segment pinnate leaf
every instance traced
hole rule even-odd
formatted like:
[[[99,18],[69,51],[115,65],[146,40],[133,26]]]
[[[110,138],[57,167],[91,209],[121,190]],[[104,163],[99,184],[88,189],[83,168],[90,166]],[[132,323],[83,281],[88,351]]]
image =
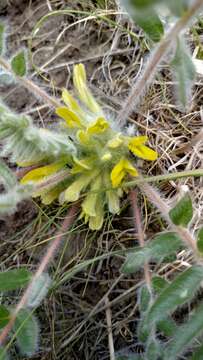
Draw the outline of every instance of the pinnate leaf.
[[[179,306],[189,301],[193,297],[195,292],[199,287],[202,280],[203,274],[203,267],[199,266],[193,266],[182,273],[176,277],[174,281],[170,283],[167,287],[165,287],[153,304],[150,309],[145,319],[145,324],[148,326],[153,323],[155,323],[162,319],[163,319],[173,311]]]
[[[156,261],[162,259],[167,256],[174,253],[182,246],[182,242],[177,234],[170,232],[162,233],[158,235],[144,247],[135,249],[135,252],[129,253],[125,262],[121,269],[122,272],[127,273],[132,273],[144,265],[145,262],[152,259]]]

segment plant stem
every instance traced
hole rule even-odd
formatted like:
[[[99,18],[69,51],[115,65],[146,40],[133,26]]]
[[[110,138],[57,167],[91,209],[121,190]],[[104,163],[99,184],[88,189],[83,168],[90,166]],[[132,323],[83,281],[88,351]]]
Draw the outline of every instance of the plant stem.
[[[162,216],[165,218],[169,225],[171,229],[177,233],[185,244],[186,244],[188,248],[192,250],[194,255],[195,255],[197,262],[202,264],[202,260],[199,256],[195,240],[189,231],[189,230],[180,226],[175,226],[177,225],[173,224],[169,216],[170,207],[167,204],[167,200],[160,196],[157,190],[143,180],[143,182],[138,185],[140,188],[146,195],[152,204],[156,206],[159,210]]]
[[[139,185],[142,181],[143,183],[143,178],[144,178],[145,183],[151,182],[154,183],[154,182],[167,181],[179,179],[189,177],[199,177],[203,176],[203,169],[198,169],[194,170],[190,170],[178,172],[176,172],[169,174],[160,175],[147,177],[143,177],[139,177],[132,181],[125,183],[125,186],[128,187],[132,187],[136,185]]]
[[[30,283],[24,293],[21,299],[17,305],[11,316],[10,320],[6,326],[5,326],[0,335],[0,344],[1,346],[4,342],[8,334],[11,330],[14,324],[18,314],[21,309],[26,305],[31,288],[32,289],[33,285],[44,271],[45,271],[50,262],[50,261],[54,256],[63,238],[65,232],[70,228],[74,221],[78,212],[78,205],[73,205],[69,211],[65,219],[62,224],[61,229],[57,234],[55,239],[47,250],[32,279]]]
[[[106,317],[108,333],[109,350],[110,356],[110,360],[115,360],[114,342],[113,340],[112,327],[112,316],[108,297],[105,298],[106,313]]]
[[[52,97],[43,90],[32,81],[31,80],[24,77],[20,77],[16,75],[15,74],[12,69],[8,61],[1,56],[0,57],[0,67],[2,67],[5,71],[9,73],[22,85],[32,93],[33,93],[39,98],[52,107],[57,108],[55,107],[60,107],[61,105],[60,101],[53,97]]]
[[[131,190],[129,195],[133,212],[133,216],[134,226],[137,231],[138,239],[140,247],[144,247],[145,245],[144,236],[143,232],[142,225],[140,210],[138,206],[138,200],[137,191],[135,190]],[[151,293],[151,279],[149,265],[147,262],[145,262],[144,267],[144,271],[145,281],[148,288]]]
[[[170,48],[173,44],[176,38],[185,28],[197,12],[203,5],[203,0],[195,0],[190,8],[176,23],[160,42],[155,49],[153,53],[150,57],[146,64],[143,72],[133,87],[124,105],[118,115],[117,119],[117,123],[121,126],[125,126],[127,120],[130,115],[135,109],[138,105],[144,94],[147,89],[151,84],[155,74],[157,67],[160,63]]]

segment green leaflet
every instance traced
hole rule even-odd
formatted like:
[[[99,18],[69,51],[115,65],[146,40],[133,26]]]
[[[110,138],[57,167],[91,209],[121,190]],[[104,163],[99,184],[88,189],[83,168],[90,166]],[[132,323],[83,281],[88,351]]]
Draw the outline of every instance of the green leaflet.
[[[146,261],[152,260],[158,261],[171,254],[175,253],[182,245],[182,243],[178,235],[169,231],[168,233],[162,233],[158,235],[143,248],[135,248],[135,252],[129,253],[125,262],[121,269],[122,272],[127,273],[132,273],[136,271],[142,266],[143,266]]]
[[[1,347],[0,350],[0,360],[8,360],[7,353],[5,349]]]
[[[4,272],[0,272],[0,291],[2,292],[14,290],[18,289],[27,285],[31,278],[31,274],[28,270],[24,269],[16,269],[14,270],[9,270]]]
[[[145,319],[145,326],[149,326],[153,323],[157,323],[158,321],[163,319],[173,311],[179,306],[187,302],[193,297],[195,292],[199,287],[202,280],[203,274],[203,267],[199,266],[193,266],[182,273],[175,278],[175,280],[166,287],[163,290],[153,304],[150,309]]]
[[[164,33],[164,28],[162,22],[159,17],[155,9],[153,7],[149,6],[153,4],[157,1],[143,0],[145,1],[140,0],[136,1],[137,0],[123,0],[122,3],[125,9],[126,9],[130,16],[136,24],[140,26],[153,42],[159,42]]]
[[[194,312],[187,322],[183,325],[177,328],[175,335],[175,336],[166,348],[165,353],[164,359],[167,360],[173,360],[177,359],[178,355],[179,355],[185,352],[185,351],[190,345],[197,336],[202,332],[203,326],[203,304],[201,304]],[[201,357],[198,358],[201,359]]]
[[[186,11],[187,11],[190,0],[165,0],[167,5],[171,11],[174,15],[179,17]]]
[[[162,351],[161,345],[159,341],[153,338],[151,338],[148,343],[147,345],[146,354],[145,358],[148,360],[156,360],[161,357]]]
[[[157,328],[160,333],[164,334],[164,336],[169,337],[173,336],[175,334],[177,327],[177,325],[174,320],[169,317],[165,318],[167,319],[160,320],[157,324]]]
[[[173,209],[170,210],[169,215],[172,222],[176,225],[180,226],[187,227],[189,223],[192,219],[193,215],[193,211],[192,202],[191,198],[189,194],[186,194],[176,205]]]
[[[0,56],[4,51],[4,44],[5,38],[4,40],[5,36],[5,24],[1,22],[0,25]]]
[[[139,289],[139,293],[138,300],[139,308],[140,312],[144,312],[147,311],[148,308],[151,300],[151,294],[147,286],[145,285],[144,285]]]
[[[198,231],[197,240],[197,247],[200,253],[203,254],[203,228],[202,228]]]
[[[51,282],[51,280],[48,274],[46,273],[42,273],[35,281],[32,285],[32,287],[31,287],[28,295],[27,306],[32,308],[37,307],[46,296],[48,292]]]
[[[161,1],[162,0],[128,0],[124,0],[125,2],[130,4],[132,6],[136,8],[140,8],[142,9],[148,7],[150,7]]]
[[[155,293],[160,294],[160,292],[162,292],[164,288],[168,286],[169,284],[169,282],[162,277],[158,276],[153,276],[155,277],[152,277],[151,281],[152,287]]]
[[[17,344],[22,355],[26,355],[26,356],[30,357],[34,355],[38,349],[39,327],[37,321],[30,311],[26,309],[22,309],[18,314],[17,318],[14,325],[14,330],[16,334],[17,342]]]
[[[22,77],[26,75],[26,61],[25,52],[26,51],[22,50],[16,54],[12,59],[11,62],[11,66],[13,71],[17,76]]]
[[[191,98],[192,87],[195,79],[196,71],[192,58],[187,48],[184,43],[184,39],[182,38],[177,38],[177,42],[175,55],[171,63],[171,67],[174,73],[175,78],[177,81],[177,91],[178,99],[180,103],[184,110],[185,110]]]
[[[0,329],[4,328],[6,326],[10,319],[10,313],[8,309],[3,305],[0,305]]]
[[[135,22],[140,26],[149,37],[152,41],[156,42],[160,41],[164,33],[164,28],[162,23],[158,15],[154,9],[150,9],[142,12],[138,11],[134,13],[132,17]]]

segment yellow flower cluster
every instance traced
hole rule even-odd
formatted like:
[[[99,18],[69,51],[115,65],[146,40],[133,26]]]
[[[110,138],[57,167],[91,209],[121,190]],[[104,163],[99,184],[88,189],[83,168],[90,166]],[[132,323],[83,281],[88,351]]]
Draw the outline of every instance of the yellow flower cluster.
[[[58,198],[61,203],[66,202],[73,202],[78,200],[82,195],[82,210],[81,217],[84,217],[85,222],[89,222],[89,227],[93,230],[102,228],[105,208],[106,204],[111,213],[118,213],[120,209],[119,202],[124,189],[124,180],[127,175],[134,176],[138,176],[138,172],[134,165],[132,154],[140,158],[153,161],[157,159],[157,153],[145,145],[148,139],[144,136],[130,137],[114,130],[106,118],[101,108],[91,93],[87,85],[84,65],[80,64],[74,67],[73,81],[80,103],[78,103],[66,89],[62,90],[62,98],[65,105],[56,109],[56,114],[65,121],[63,124],[63,131],[67,131],[67,133],[77,146],[78,151],[77,155],[70,158],[58,159],[50,161],[48,165],[40,167],[31,171],[22,178],[22,183],[33,182],[40,182],[61,171],[69,166],[70,174],[69,179],[64,184],[63,182],[53,188],[46,191],[38,192],[34,195],[41,196],[43,202],[48,204]]]

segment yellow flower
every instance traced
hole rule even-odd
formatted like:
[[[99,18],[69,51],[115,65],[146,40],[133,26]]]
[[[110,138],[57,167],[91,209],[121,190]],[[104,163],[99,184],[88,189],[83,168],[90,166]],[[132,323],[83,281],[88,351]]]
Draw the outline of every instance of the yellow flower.
[[[121,135],[119,132],[114,138],[108,141],[107,146],[112,149],[115,149],[119,147],[123,144],[123,138],[122,140]]]
[[[77,134],[76,136],[78,141],[83,145],[89,145],[90,135],[86,132],[88,131],[83,130],[79,130],[78,132],[77,130]]]
[[[25,184],[29,182],[38,182],[51,175],[54,174],[64,167],[66,162],[62,161],[60,161],[52,164],[41,167],[38,168],[30,171],[21,179],[21,184]]]
[[[120,195],[118,189],[111,189],[112,185],[111,186],[111,181],[110,176],[108,171],[105,171],[103,177],[104,175],[104,180],[106,196],[107,200],[108,206],[109,211],[113,214],[118,214],[120,210]]]
[[[54,200],[58,199],[59,196],[61,192],[62,191],[60,186],[57,186],[50,190],[45,193],[43,193],[39,196],[41,196],[41,200],[43,204],[48,205],[50,205]]]
[[[102,180],[101,176],[98,176],[94,181],[92,184],[91,188],[82,204],[83,213],[91,217],[92,215],[93,217],[97,215],[97,211],[96,206],[99,193],[101,190]]]
[[[67,89],[63,89],[62,93],[62,97],[63,101],[71,111],[78,114],[79,115],[84,115],[84,114],[81,108],[77,102],[68,91]]]
[[[80,143],[84,145],[89,145],[91,136],[104,133],[109,127],[109,125],[107,121],[102,117],[98,117],[91,125],[86,128],[86,130],[79,130],[77,133],[77,138]]]
[[[96,216],[90,216],[89,219],[89,225],[90,229],[94,231],[95,230],[100,230],[103,224],[104,218],[104,205],[101,197],[98,197],[98,199],[96,205]]]
[[[74,174],[79,173],[85,170],[90,170],[92,169],[94,165],[93,160],[94,162],[94,158],[92,157],[88,157],[80,159],[76,158],[78,157],[73,157],[74,163],[74,165],[72,169],[71,170],[71,174]]]
[[[132,175],[133,176],[138,176],[138,172],[137,171],[134,167],[127,159],[123,158],[114,166],[114,167],[111,173],[111,180],[113,188],[114,188],[118,187],[121,183],[124,177],[128,174]]]
[[[65,191],[64,196],[64,200],[68,202],[73,202],[78,200],[80,196],[81,191],[85,189],[97,175],[98,171],[99,170],[95,170],[95,171],[84,173],[79,176]]]
[[[105,119],[106,118],[100,117],[98,118],[97,118],[95,122],[87,128],[87,133],[92,135],[95,134],[100,134],[104,132],[109,128],[109,124],[108,123]]]
[[[92,95],[86,83],[86,75],[85,68],[83,64],[79,64],[74,66],[73,79],[74,85],[78,92],[79,97],[81,101],[82,102],[86,105],[89,110],[94,113],[102,113],[102,111],[100,107]]]
[[[65,120],[68,127],[73,128],[83,128],[83,127],[82,123],[80,119],[74,112],[70,110],[66,107],[58,107],[56,110],[56,114],[60,117]]]
[[[139,137],[135,137],[129,140],[128,145],[129,150],[135,155],[143,159],[153,161],[157,159],[158,155],[155,151],[151,149],[144,145],[147,140],[148,140],[147,136],[137,136]]]

